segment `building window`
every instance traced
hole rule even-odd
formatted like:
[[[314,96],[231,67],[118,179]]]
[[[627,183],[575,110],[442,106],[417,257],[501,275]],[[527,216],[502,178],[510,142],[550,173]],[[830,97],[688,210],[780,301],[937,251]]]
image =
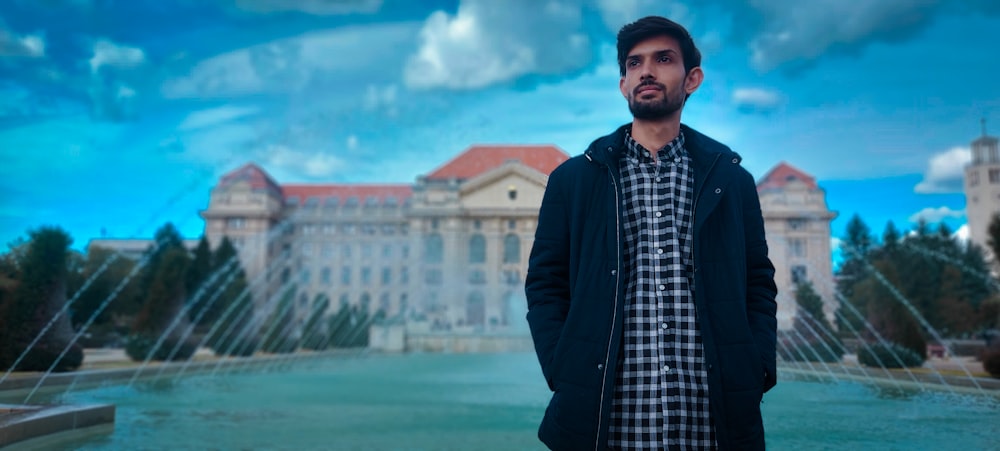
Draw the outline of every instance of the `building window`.
[[[351,268],[347,266],[342,267],[341,282],[344,285],[349,285],[351,282]]]
[[[304,224],[301,229],[302,234],[305,235],[312,235],[316,233],[317,229],[316,225],[314,224]]]
[[[508,188],[508,198],[512,201],[517,199],[517,187],[513,185],[509,185]]]
[[[325,258],[332,258],[334,254],[334,248],[333,244],[328,243],[324,243],[322,246],[321,256]]]
[[[978,171],[979,170],[974,170],[969,173],[969,185],[972,186],[977,186],[979,182]]]
[[[805,219],[797,218],[793,218],[788,220],[788,226],[789,230],[802,230],[806,229],[807,224]]]
[[[474,284],[483,284],[487,283],[485,271],[481,269],[472,269],[469,273],[469,277],[468,279],[469,283]]]
[[[394,234],[396,230],[396,226],[393,224],[383,224],[382,227],[382,233],[386,235],[392,235]]]
[[[361,270],[361,283],[365,285],[370,285],[372,277],[372,272],[370,267],[363,267]]]
[[[362,244],[362,257],[365,259],[370,259],[373,255],[373,246],[368,243],[364,243],[366,244]]]
[[[301,247],[301,252],[303,256],[309,257],[313,256],[314,252],[314,245],[311,243],[303,243]]]
[[[520,241],[519,236],[512,234],[507,234],[504,239],[504,254],[503,263],[521,263]]]
[[[481,230],[481,221],[477,219],[473,221],[473,226],[474,230]]]
[[[508,229],[511,230],[516,230],[517,223],[515,219],[514,221],[512,218],[512,220],[508,220]]]
[[[342,257],[346,259],[351,258],[351,246],[346,244],[342,246]]]
[[[403,266],[400,271],[400,283],[404,285],[409,283],[409,274],[408,267],[404,266]]]
[[[401,248],[401,255],[403,259],[409,258],[409,246],[404,244]]]
[[[484,236],[480,234],[476,234],[470,237],[469,246],[469,263],[485,263],[486,259],[486,241]]]
[[[435,218],[436,219],[432,219],[431,224],[431,229],[436,231],[439,227],[439,220]]]
[[[325,285],[330,285],[331,283],[331,271],[329,267],[323,267],[321,270],[321,283]]]
[[[392,256],[392,246],[387,244],[383,245],[382,252],[382,257],[385,258],[391,258]]]
[[[388,286],[391,282],[391,268],[387,267],[382,268],[382,273],[381,282],[383,286]]]
[[[425,247],[424,252],[424,261],[427,263],[439,263],[443,262],[443,240],[440,234],[432,234],[427,237],[424,244]]]
[[[367,235],[375,235],[377,230],[375,225],[374,224],[364,223],[366,224],[362,224],[361,228],[362,234]]]
[[[241,230],[246,228],[246,222],[245,218],[239,217],[232,218],[228,218],[226,222],[226,227],[231,230]]]
[[[469,294],[466,307],[466,325],[477,327],[482,327],[485,322],[486,311],[485,300],[483,294],[477,291]]]
[[[440,285],[443,280],[441,269],[434,269],[427,269],[425,272],[425,283],[429,285]]]
[[[992,169],[988,169],[988,179],[990,184],[993,184],[1000,183],[1000,169],[994,169],[996,168]]]
[[[517,270],[503,270],[501,274],[502,274],[502,282],[506,284],[512,285],[516,285],[521,283],[520,272]]]
[[[807,278],[807,268],[803,265],[796,265],[791,268],[791,273],[792,283],[795,284],[805,283],[808,279]]]
[[[805,243],[803,239],[792,238],[788,240],[789,248],[789,252],[790,256],[795,257],[806,257],[806,248]]]
[[[308,284],[310,281],[310,271],[307,269],[302,269],[300,273],[300,282],[303,284]]]

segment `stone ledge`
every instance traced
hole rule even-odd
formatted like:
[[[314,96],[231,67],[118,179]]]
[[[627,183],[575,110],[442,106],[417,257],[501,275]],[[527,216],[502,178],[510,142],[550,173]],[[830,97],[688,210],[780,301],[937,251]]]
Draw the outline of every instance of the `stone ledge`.
[[[2,405],[0,412],[0,448],[19,443],[23,444],[27,441],[44,437],[51,439],[56,438],[58,434],[69,433],[76,433],[93,428],[99,428],[105,430],[113,427],[115,419],[115,405],[95,405],[73,406],[62,405],[50,406],[24,406]]]

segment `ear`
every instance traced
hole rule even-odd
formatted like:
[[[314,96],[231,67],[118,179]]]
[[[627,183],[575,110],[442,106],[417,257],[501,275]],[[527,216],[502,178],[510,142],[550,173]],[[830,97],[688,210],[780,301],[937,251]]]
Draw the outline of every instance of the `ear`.
[[[699,67],[695,67],[690,70],[685,78],[685,84],[684,88],[686,93],[689,95],[696,91],[701,84],[704,78],[704,73],[700,66]]]
[[[628,95],[627,90],[625,84],[625,77],[621,75],[620,82],[620,90],[623,96],[627,99],[628,99]]]

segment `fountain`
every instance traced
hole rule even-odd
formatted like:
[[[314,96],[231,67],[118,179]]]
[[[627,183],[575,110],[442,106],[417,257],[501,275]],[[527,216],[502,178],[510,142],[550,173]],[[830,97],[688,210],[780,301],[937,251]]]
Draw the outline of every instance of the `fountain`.
[[[287,280],[248,315],[238,302],[230,303],[196,345],[203,350],[213,336],[226,344],[216,358],[198,354],[179,361],[152,362],[171,333],[181,337],[167,355],[176,356],[179,345],[193,335],[199,316],[187,323],[188,308],[181,309],[142,360],[125,368],[25,375],[7,372],[0,379],[0,423],[0,445],[17,443],[42,449],[131,449],[160,444],[171,447],[396,449],[404,442],[409,449],[540,449],[534,434],[549,394],[532,353],[454,354],[379,354],[358,350],[257,353],[256,333],[263,341],[280,336],[285,325],[265,318],[281,317],[290,307],[285,295],[295,282]],[[781,332],[779,344],[781,383],[764,398],[763,410],[770,447],[881,449],[906,443],[931,449],[982,449],[994,446],[1000,423],[1000,381],[975,377],[966,367],[961,374],[945,374],[932,367],[918,372],[898,362],[878,360],[877,367],[853,366],[840,359],[829,361],[822,356],[835,353],[836,333],[804,311],[802,325]],[[863,349],[887,344],[886,339],[845,299],[839,299],[844,308],[834,312]],[[209,276],[220,283],[214,292],[199,291],[192,296],[211,305],[235,278],[239,268],[230,260]],[[280,273],[290,255],[284,255],[247,283],[241,298],[264,288],[269,278]],[[127,283],[124,279],[75,336],[70,347]],[[29,434],[10,425],[46,424]],[[69,425],[90,434],[54,434]],[[920,315],[897,289],[894,299]],[[922,322],[928,334],[944,342],[926,319]],[[508,310],[518,312],[517,295],[511,294]],[[853,329],[851,318],[861,319],[865,330]],[[78,292],[57,315],[66,315]],[[894,289],[885,278],[876,279]],[[328,331],[328,343],[336,332]],[[872,345],[863,336],[875,338]]]

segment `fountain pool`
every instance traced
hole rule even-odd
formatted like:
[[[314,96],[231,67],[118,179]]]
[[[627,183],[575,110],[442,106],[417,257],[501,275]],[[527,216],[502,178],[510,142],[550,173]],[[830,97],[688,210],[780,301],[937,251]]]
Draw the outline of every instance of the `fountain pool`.
[[[549,396],[533,353],[519,354],[437,354],[367,355],[310,361],[266,371],[209,376],[193,375],[176,380],[139,383],[130,388],[117,385],[73,392],[36,401],[80,404],[113,403],[118,407],[114,433],[52,444],[50,449],[106,450],[135,449],[269,449],[402,450],[543,450],[534,433]],[[764,398],[763,409],[769,449],[864,450],[979,450],[1000,448],[1000,403],[995,399],[963,398],[952,395],[919,393],[891,395],[876,388],[850,382],[827,383],[784,380]]]

